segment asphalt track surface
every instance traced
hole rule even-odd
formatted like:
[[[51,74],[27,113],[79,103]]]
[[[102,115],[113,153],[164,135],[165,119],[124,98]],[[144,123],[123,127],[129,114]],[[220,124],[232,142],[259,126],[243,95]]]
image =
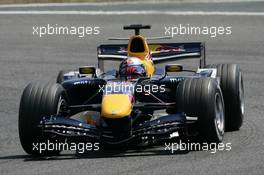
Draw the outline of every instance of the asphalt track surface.
[[[162,15],[55,15],[7,15],[1,14],[0,19],[0,148],[0,174],[94,174],[154,174],[263,174],[264,170],[264,116],[263,108],[264,73],[264,36],[263,32],[264,24],[264,16],[223,16],[219,15],[204,16],[196,15],[184,16]],[[220,36],[212,39],[208,36],[192,35],[178,36],[172,41],[206,41],[208,63],[238,63],[241,67],[244,75],[245,97],[246,102],[245,111],[245,119],[242,128],[238,131],[225,133],[224,143],[232,143],[232,151],[219,151],[213,154],[208,151],[195,151],[173,154],[164,150],[164,146],[114,154],[86,154],[81,157],[76,156],[74,152],[63,152],[61,156],[49,158],[36,158],[29,156],[23,151],[19,141],[18,132],[18,115],[19,101],[24,87],[33,80],[40,80],[47,81],[55,78],[60,69],[73,69],[82,65],[96,65],[96,47],[100,44],[105,43],[108,36],[127,36],[129,32],[120,30],[123,24],[137,23],[152,24],[153,30],[143,32],[147,36],[152,35],[156,36],[164,34],[164,26],[168,25],[187,24],[202,26],[219,26],[232,25],[232,34],[228,36]],[[100,26],[100,35],[79,38],[75,36],[48,36],[40,38],[32,35],[32,26],[41,25],[46,25],[47,23],[65,25],[87,25]],[[238,2],[229,6],[228,8],[244,6]]]

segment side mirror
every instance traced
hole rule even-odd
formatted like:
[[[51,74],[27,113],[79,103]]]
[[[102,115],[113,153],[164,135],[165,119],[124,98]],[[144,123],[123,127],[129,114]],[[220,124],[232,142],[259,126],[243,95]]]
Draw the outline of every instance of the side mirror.
[[[84,66],[79,68],[79,73],[83,75],[87,75],[92,74],[94,77],[96,74],[96,68],[92,66]]]
[[[169,72],[182,72],[183,70],[183,66],[179,64],[168,64],[170,65],[166,65],[165,68],[166,73]]]

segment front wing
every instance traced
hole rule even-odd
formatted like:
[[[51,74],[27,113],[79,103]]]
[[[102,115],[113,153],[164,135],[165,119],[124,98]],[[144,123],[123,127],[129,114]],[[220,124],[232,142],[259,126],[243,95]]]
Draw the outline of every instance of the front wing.
[[[113,137],[112,133],[103,129],[99,127],[82,122],[74,119],[66,118],[62,116],[58,115],[44,117],[40,123],[39,127],[41,127],[44,135],[50,135],[61,138],[69,138],[79,140],[80,138],[89,141],[97,141],[105,144],[116,145],[132,143],[138,144],[144,142],[154,143],[155,142],[165,140],[175,139],[175,138],[179,139],[188,136],[189,129],[193,127],[196,121],[194,120],[188,120],[183,112],[170,115],[166,115],[137,125],[132,128],[131,134],[129,137],[120,139]]]

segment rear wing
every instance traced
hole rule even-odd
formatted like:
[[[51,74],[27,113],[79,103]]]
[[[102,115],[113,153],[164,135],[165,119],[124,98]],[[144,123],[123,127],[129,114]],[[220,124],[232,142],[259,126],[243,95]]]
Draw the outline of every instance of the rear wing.
[[[148,44],[149,47],[151,51],[152,61],[153,59],[154,64],[163,63],[165,62],[178,60],[190,58],[199,58],[200,62],[199,66],[200,68],[204,68],[206,64],[205,51],[205,44],[201,42],[194,42],[192,43],[152,43]],[[115,44],[113,45],[100,45],[98,48],[98,66],[103,72],[104,68],[104,61],[106,60],[117,61],[122,61],[122,60],[127,58],[127,44]]]

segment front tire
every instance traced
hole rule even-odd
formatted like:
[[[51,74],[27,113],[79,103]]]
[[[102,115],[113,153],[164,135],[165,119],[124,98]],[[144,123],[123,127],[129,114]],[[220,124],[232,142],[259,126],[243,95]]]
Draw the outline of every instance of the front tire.
[[[41,153],[37,150],[33,148],[33,144],[40,143],[46,143],[50,138],[43,138],[41,130],[38,126],[42,118],[42,117],[51,115],[56,114],[60,111],[58,106],[60,103],[63,91],[62,85],[56,84],[48,84],[44,85],[40,82],[36,82],[34,83],[30,83],[24,90],[21,98],[19,112],[19,135],[21,144],[26,153],[33,155],[55,155],[61,152],[57,150],[55,151],[45,151]]]
[[[221,90],[217,83],[215,79],[209,78],[194,78],[192,79],[188,79],[181,82],[180,83],[177,88],[177,92],[176,96],[177,100],[178,111],[183,112],[188,116],[193,117],[198,117],[197,126],[200,138],[204,141],[210,143],[217,143],[222,141],[223,139],[225,126],[224,123],[225,118],[224,113],[224,103],[222,95]]]
[[[244,93],[243,80],[242,73],[238,65],[236,64],[213,64],[211,65],[207,65],[207,68],[216,68],[217,70],[217,76],[220,77],[220,86],[223,93],[223,96],[225,104],[225,113],[226,119],[225,123],[226,127],[226,130],[230,131],[237,130],[242,126],[244,117]]]

